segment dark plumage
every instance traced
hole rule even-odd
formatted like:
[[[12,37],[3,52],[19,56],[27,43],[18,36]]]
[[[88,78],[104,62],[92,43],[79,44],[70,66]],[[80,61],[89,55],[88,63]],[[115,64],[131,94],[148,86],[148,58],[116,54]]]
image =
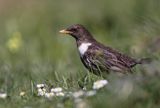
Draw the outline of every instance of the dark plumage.
[[[95,74],[99,75],[101,72],[105,73],[103,72],[107,73],[111,71],[116,72],[126,73],[127,72],[131,72],[131,68],[135,66],[137,64],[141,64],[145,62],[149,59],[145,59],[137,60],[119,52],[96,41],[87,29],[83,26],[79,24],[76,24],[71,26],[66,29],[60,31],[61,33],[68,34],[75,38],[80,55],[81,60],[87,69]]]

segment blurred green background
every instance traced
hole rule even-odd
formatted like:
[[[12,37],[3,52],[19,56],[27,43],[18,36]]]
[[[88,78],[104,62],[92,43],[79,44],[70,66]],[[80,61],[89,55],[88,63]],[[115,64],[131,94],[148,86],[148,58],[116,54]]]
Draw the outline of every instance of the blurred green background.
[[[33,85],[37,83],[47,83],[62,87],[68,90],[76,90],[80,88],[76,79],[81,80],[86,71],[79,59],[74,39],[72,37],[59,34],[59,30],[63,29],[73,24],[77,24],[78,23],[84,25],[94,36],[98,41],[117,49],[127,54],[136,58],[149,57],[153,58],[154,60],[150,65],[146,65],[142,67],[138,66],[135,70],[135,74],[132,76],[127,76],[124,80],[114,77],[115,78],[110,77],[112,87],[108,87],[108,89],[103,91],[93,98],[86,100],[90,107],[119,107],[120,104],[122,107],[152,108],[158,108],[160,105],[160,91],[159,93],[160,85],[160,41],[160,0],[99,0],[95,1],[91,0],[0,0],[0,92],[6,92],[10,96],[5,100],[0,100],[0,107],[22,107],[50,107],[54,106],[57,107],[57,103],[62,103],[62,99],[55,99],[54,102],[49,101],[36,97],[34,93],[34,89]],[[122,80],[122,86],[126,84],[126,82],[131,82],[133,89],[129,96],[124,99],[117,99],[120,94],[121,87],[117,86],[121,80]],[[68,108],[73,107],[72,102],[66,101],[63,105]],[[23,100],[19,95],[20,91],[25,91],[27,95]],[[139,78],[144,80],[133,81],[133,79]],[[98,78],[95,75],[93,81]],[[88,83],[92,84],[94,82],[91,81]],[[123,95],[119,97],[123,97]]]

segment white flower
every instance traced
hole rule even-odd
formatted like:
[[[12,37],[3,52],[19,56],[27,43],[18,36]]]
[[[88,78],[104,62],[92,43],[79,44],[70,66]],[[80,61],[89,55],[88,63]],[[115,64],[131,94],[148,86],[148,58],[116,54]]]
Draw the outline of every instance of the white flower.
[[[1,99],[5,99],[7,96],[7,94],[5,93],[0,93],[0,97]]]
[[[66,95],[62,92],[58,92],[57,94],[56,92],[56,96],[62,96]]]
[[[108,81],[106,80],[99,80],[95,82],[94,81],[93,88],[94,89],[99,89],[103,87],[108,84]]]
[[[86,96],[93,96],[97,93],[96,92],[95,90],[90,90],[92,91],[87,91],[86,94]]]
[[[44,89],[39,88],[38,91],[38,96],[44,96],[46,92],[46,89],[42,88]]]
[[[62,88],[60,87],[56,87],[58,88],[53,88],[52,87],[51,92],[59,93],[57,92],[62,92]]]
[[[38,96],[44,96],[47,90],[46,89],[46,85],[44,84],[37,84],[36,86],[37,88]]]
[[[44,88],[45,86],[45,84],[37,84],[37,86],[36,84],[37,88]]]
[[[73,97],[76,98],[78,98],[84,95],[84,91],[80,90],[78,91],[73,93]]]
[[[51,92],[49,93],[45,93],[44,97],[45,96],[47,98],[52,98],[55,94]]]
[[[22,96],[24,96],[26,93],[23,91],[21,91],[19,95]]]

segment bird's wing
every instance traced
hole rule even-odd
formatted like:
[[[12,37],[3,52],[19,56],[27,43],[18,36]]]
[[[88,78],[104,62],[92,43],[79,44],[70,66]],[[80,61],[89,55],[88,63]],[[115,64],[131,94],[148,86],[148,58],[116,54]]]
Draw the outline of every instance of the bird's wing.
[[[94,47],[94,51],[92,48],[87,52],[89,56],[89,61],[90,59],[91,63],[97,66],[100,66],[98,67],[102,70],[106,70],[121,71],[125,71],[130,70],[130,65],[135,63],[132,61],[134,60],[132,60],[127,56],[121,54],[109,48],[105,49],[97,47]]]

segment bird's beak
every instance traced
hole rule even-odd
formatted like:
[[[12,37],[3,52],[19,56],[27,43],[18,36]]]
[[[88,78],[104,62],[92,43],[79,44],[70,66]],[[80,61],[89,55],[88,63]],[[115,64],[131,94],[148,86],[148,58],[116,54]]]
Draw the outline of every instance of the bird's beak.
[[[71,31],[67,31],[66,29],[58,31],[63,34],[68,34],[73,33]]]

